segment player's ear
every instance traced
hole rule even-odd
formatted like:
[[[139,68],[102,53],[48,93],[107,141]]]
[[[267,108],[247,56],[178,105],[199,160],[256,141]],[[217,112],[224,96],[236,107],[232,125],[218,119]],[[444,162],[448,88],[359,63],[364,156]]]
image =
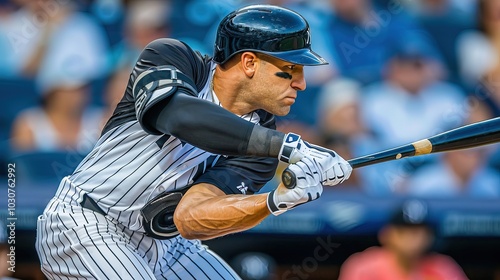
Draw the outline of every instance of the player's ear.
[[[241,67],[246,76],[250,78],[254,75],[260,62],[260,60],[256,55],[255,53],[251,52],[243,52],[240,57],[240,59]]]

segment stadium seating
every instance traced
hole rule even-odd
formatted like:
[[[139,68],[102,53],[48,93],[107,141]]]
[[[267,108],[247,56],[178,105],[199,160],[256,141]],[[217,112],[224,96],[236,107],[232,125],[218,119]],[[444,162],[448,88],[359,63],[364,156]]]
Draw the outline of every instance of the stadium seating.
[[[30,152],[14,154],[9,158],[8,162],[12,162],[16,164],[16,169],[18,184],[49,183],[57,184],[64,176],[70,175],[82,159],[82,155],[63,152],[40,152]]]
[[[35,83],[33,80],[21,78],[13,78],[9,79],[0,79],[0,87],[3,91],[0,95],[0,103],[2,106],[2,110],[0,110],[0,140],[8,139],[11,131],[13,121],[19,112],[27,108],[38,105],[39,100],[39,96],[37,93]]]

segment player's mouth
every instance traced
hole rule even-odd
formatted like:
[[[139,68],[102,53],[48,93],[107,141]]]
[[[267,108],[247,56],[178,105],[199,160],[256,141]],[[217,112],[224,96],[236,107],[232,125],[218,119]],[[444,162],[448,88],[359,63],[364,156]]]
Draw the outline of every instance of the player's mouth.
[[[290,105],[295,103],[296,97],[297,96],[286,96],[285,99],[286,102],[290,104]]]

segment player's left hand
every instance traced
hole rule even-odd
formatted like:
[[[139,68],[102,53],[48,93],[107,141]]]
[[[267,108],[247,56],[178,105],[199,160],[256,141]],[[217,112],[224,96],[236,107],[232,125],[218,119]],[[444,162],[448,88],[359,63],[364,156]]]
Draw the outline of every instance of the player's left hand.
[[[299,162],[304,162],[311,172],[318,172],[320,176],[320,181],[323,185],[332,186],[339,184],[348,179],[352,172],[352,168],[349,163],[335,152],[320,146],[314,145],[302,140],[299,135],[292,133],[288,133],[285,137],[285,139],[279,155],[280,160],[291,164]]]
[[[278,188],[269,193],[267,200],[268,207],[272,214],[277,216],[298,205],[303,204],[318,199],[321,195],[323,191],[323,185],[319,182],[320,178],[319,173],[312,173],[307,165],[303,162],[299,162],[296,164],[292,164],[288,167],[297,175],[297,183],[295,188],[291,189],[286,188],[283,184],[279,184]]]

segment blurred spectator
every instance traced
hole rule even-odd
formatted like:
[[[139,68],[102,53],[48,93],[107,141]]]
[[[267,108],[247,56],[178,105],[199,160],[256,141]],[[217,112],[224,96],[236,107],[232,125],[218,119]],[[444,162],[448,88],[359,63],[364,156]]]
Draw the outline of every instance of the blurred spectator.
[[[473,87],[480,80],[484,80],[487,84],[497,85],[500,81],[500,18],[498,15],[500,12],[500,1],[496,0],[479,0],[478,5],[477,24],[478,30],[465,32],[460,36],[457,47],[457,53],[460,66],[461,77],[468,86]],[[500,97],[496,96],[495,99],[500,101]]]
[[[423,0],[419,1],[401,1],[401,4],[404,5],[407,10],[413,13],[415,12],[419,14],[432,13],[447,13],[449,12],[444,10],[447,9],[452,12],[456,12],[460,13],[462,17],[465,17],[465,20],[474,20],[476,16],[476,12],[477,0]],[[374,0],[377,2],[383,2],[387,5],[394,0]]]
[[[480,0],[449,0],[455,9],[459,9],[459,10],[469,14],[469,17],[475,18],[477,11],[477,2]]]
[[[172,10],[177,11],[171,14],[171,27],[172,37],[180,40],[186,43],[193,49],[203,54],[212,54],[214,50],[215,37],[218,24],[223,17],[232,11],[247,5],[257,3],[263,1],[231,0],[220,0],[216,1],[196,0],[170,0],[172,4]]]
[[[7,0],[0,0],[0,22],[3,22],[4,20],[8,20],[8,19],[12,14],[15,10],[15,6],[11,1]]]
[[[341,268],[339,280],[363,280],[367,279],[378,280],[399,280],[412,279],[455,280],[468,279],[456,262],[450,257],[436,253],[429,252],[434,236],[433,230],[427,219],[428,210],[425,204],[416,200],[411,200],[405,202],[395,213],[387,225],[380,230],[378,237],[381,247],[371,247],[362,252],[355,254],[348,258]]]
[[[318,98],[318,108],[317,115],[319,132],[323,139],[322,143],[327,147],[336,151],[344,158],[348,159],[367,154],[376,150],[375,142],[371,134],[367,129],[361,119],[360,104],[361,93],[362,89],[361,84],[354,80],[343,78],[338,78],[326,84],[322,89]],[[369,186],[374,186],[374,180],[369,175],[374,167],[368,167],[361,170],[357,170],[351,175],[350,179],[343,184],[358,187],[362,185]],[[369,184],[361,184],[362,181]]]
[[[433,53],[426,44],[412,38],[402,37],[399,46],[395,49],[392,57],[387,64],[386,73],[384,80],[366,87],[362,101],[362,109],[364,120],[369,128],[373,130],[376,136],[385,148],[412,142],[458,126],[462,123],[467,114],[466,109],[466,96],[458,87],[452,84],[438,81],[436,77],[436,61]]]
[[[94,0],[89,3],[88,11],[98,19],[101,24],[106,31],[108,40],[111,46],[113,46],[118,43],[123,39],[123,31],[122,33],[124,22],[126,9],[125,2],[128,1],[116,0]]]
[[[425,33],[436,45],[443,57],[443,61],[447,67],[448,76],[448,80],[461,85],[461,80],[459,74],[458,63],[456,54],[458,38],[465,30],[474,28],[474,17],[470,12],[466,11],[461,8],[454,5],[451,0],[425,0],[416,2],[418,6],[415,12],[417,18]]]
[[[386,49],[390,48],[401,39],[404,35],[416,33],[420,31],[412,18],[407,16],[400,1],[395,1],[386,9],[372,5],[370,0],[330,0],[335,15],[330,25],[328,36],[333,40],[333,50],[336,56],[336,64],[341,75],[346,77],[355,79],[365,84],[380,80],[381,76],[381,70],[387,58]]]
[[[14,74],[35,77],[40,83],[44,83],[47,78],[62,73],[89,80],[101,76],[106,70],[106,60],[107,45],[104,30],[89,16],[75,11],[74,1],[47,1],[15,0],[21,7],[4,25],[11,46],[2,55],[10,56],[12,65],[7,66]]]
[[[18,278],[13,278],[9,276],[12,276],[13,272],[8,269],[13,265],[11,264],[9,254],[11,254],[10,249],[9,251],[10,246],[8,243],[8,236],[7,231],[8,229],[5,224],[1,221],[0,222],[0,280],[15,280]],[[15,267],[15,259],[13,263]],[[14,258],[16,257],[15,255]]]
[[[461,60],[463,77],[470,85],[473,92],[474,96],[484,101],[491,109],[495,117],[500,116],[500,34],[499,30],[500,26],[500,18],[498,15],[500,12],[500,0],[480,0],[478,3],[478,23],[479,31],[465,33],[461,41],[459,52],[459,56]],[[500,153],[496,154],[496,166],[500,161]]]
[[[64,77],[54,77],[50,84],[46,84],[42,91],[42,106],[31,108],[24,111],[19,114],[14,123],[11,141],[14,148],[18,150],[60,151],[74,150],[82,154],[88,152],[93,146],[100,134],[100,125],[102,118],[102,110],[93,108],[87,108],[88,100],[90,96],[88,91],[87,82],[78,78]]]
[[[11,44],[7,35],[9,31],[9,23],[13,16],[16,9],[15,5],[10,1],[4,0],[0,0],[0,35],[4,35],[0,37],[0,53],[4,54],[10,52],[11,48],[12,50]],[[11,66],[15,63],[15,58],[12,56],[2,55],[0,58],[0,77],[8,77],[14,75],[13,70]]]
[[[331,81],[324,86],[319,94],[318,103],[318,126],[322,134],[326,136],[337,134],[347,137],[351,141],[355,141],[366,134],[366,129],[360,117],[359,106],[361,91],[361,84],[354,80],[342,78],[338,78]]]
[[[488,166],[488,160],[494,148],[490,146],[455,151],[445,153],[441,155],[440,161],[420,169],[409,179],[407,190],[408,194],[424,197],[454,197],[463,195],[472,197],[491,198],[500,198],[500,173]],[[491,118],[491,114],[483,104],[476,102],[471,111],[467,123],[472,123]]]
[[[460,1],[452,0],[423,0],[421,1],[404,1],[404,5],[406,6],[419,16],[422,17],[434,17],[439,18],[444,21],[450,20],[454,21],[458,24],[462,23],[472,24],[472,21],[475,19],[474,8],[477,4],[474,2],[477,0],[458,0]],[[459,18],[452,19],[453,16],[457,16]]]
[[[170,1],[154,0],[144,0],[142,1],[132,1],[128,7],[125,22],[124,39],[114,49],[111,55],[111,64],[116,69],[125,68],[132,68],[136,61],[140,53],[147,44],[156,39],[169,36],[169,32],[168,21],[170,13]]]
[[[424,197],[455,197],[463,195],[472,197],[491,198],[500,198],[500,176],[498,172],[487,166],[488,148],[476,148],[449,152],[443,154],[440,162],[423,167],[414,174],[410,179],[408,183],[408,194]]]
[[[104,103],[106,106],[104,114],[102,116],[101,127],[103,127],[112,115],[118,104],[123,97],[126,90],[127,85],[130,74],[130,70],[126,68],[122,68],[117,70],[111,75],[107,84],[106,89],[104,96]]]
[[[361,109],[363,120],[369,129],[373,132],[380,149],[386,149],[413,142],[459,126],[467,114],[465,94],[455,85],[438,81],[436,78],[438,69],[434,51],[416,37],[400,37],[401,42],[393,49],[393,54],[387,64],[384,80],[366,87],[361,100]],[[435,156],[426,156],[418,159],[384,163],[373,169],[379,173],[372,176],[376,183],[373,187],[377,194],[382,194],[390,192],[403,192],[404,182],[411,173],[427,161],[435,159]]]

